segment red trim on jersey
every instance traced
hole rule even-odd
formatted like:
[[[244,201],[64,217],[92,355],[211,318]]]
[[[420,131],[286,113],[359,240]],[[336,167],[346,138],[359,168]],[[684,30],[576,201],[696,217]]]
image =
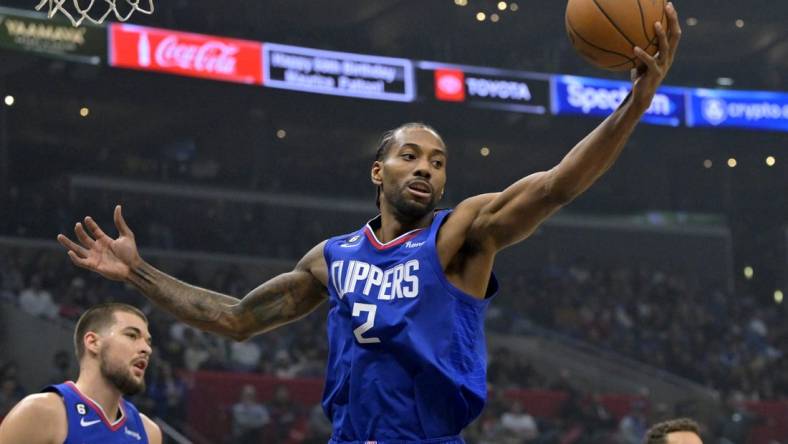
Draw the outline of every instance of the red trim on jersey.
[[[119,406],[123,416],[115,425],[111,424],[104,412],[95,402],[81,392],[74,383],[70,381],[66,381],[66,384],[70,386],[78,396],[96,412],[99,417],[111,431],[115,432],[126,423],[127,415],[123,405],[122,398]]]
[[[364,232],[367,238],[374,247],[378,250],[385,250],[402,244],[412,239],[418,235],[424,229],[417,229],[405,234],[398,238],[389,242],[384,244],[379,242],[376,237],[372,231],[371,227],[367,225]]]

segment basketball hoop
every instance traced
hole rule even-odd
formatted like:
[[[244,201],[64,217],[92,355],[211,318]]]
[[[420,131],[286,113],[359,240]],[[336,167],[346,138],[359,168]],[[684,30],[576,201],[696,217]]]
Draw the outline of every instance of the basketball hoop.
[[[41,0],[35,9],[40,11],[46,6],[48,6],[48,18],[52,18],[58,11],[69,19],[74,27],[80,26],[82,22],[86,20],[95,24],[102,24],[110,15],[114,15],[117,20],[123,22],[127,21],[134,12],[138,12],[151,15],[154,11],[154,5],[153,0],[90,0],[87,6],[83,8],[80,4],[80,0],[70,0],[73,5],[73,11],[69,11],[65,6],[68,0]],[[122,5],[124,1],[128,6],[128,12],[124,15],[118,8],[116,1]],[[95,3],[102,3],[106,4],[106,9],[102,13],[100,5],[94,8]],[[140,6],[144,1],[147,5]]]

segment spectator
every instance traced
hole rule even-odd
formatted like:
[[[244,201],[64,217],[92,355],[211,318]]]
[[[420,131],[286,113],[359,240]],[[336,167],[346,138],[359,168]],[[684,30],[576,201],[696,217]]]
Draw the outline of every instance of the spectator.
[[[276,387],[273,399],[270,404],[271,422],[271,442],[284,443],[288,441],[291,432],[299,419],[300,413],[297,405],[292,401],[290,392],[286,385],[281,384]]]
[[[648,426],[646,421],[645,410],[646,406],[644,401],[638,400],[633,402],[630,412],[620,420],[618,430],[619,441],[623,444],[640,444],[644,437]]]
[[[14,385],[15,395],[19,397],[20,399],[26,395],[27,393],[26,389],[19,383],[19,364],[15,361],[8,361],[0,370],[0,381],[10,380],[14,380]]]
[[[183,352],[183,362],[186,369],[193,372],[199,370],[206,361],[210,358],[210,354],[201,338],[201,334],[190,328],[187,328],[183,330],[183,335],[186,346]]]
[[[24,276],[22,272],[22,268],[20,264],[21,260],[16,250],[11,250],[8,255],[0,256],[0,300],[12,301],[16,302],[21,291],[24,285]]]
[[[727,413],[724,419],[721,423],[719,432],[720,438],[720,444],[736,444],[746,442],[753,427],[762,421],[757,414],[749,411],[746,407],[744,395],[740,392],[734,390],[729,396],[727,400]]]
[[[86,300],[85,289],[85,280],[81,277],[74,277],[71,281],[68,289],[64,292],[62,300],[60,300],[60,308],[59,313],[61,317],[76,321],[86,307],[90,306]]]
[[[232,406],[232,429],[233,443],[242,444],[258,444],[262,439],[261,434],[264,428],[270,421],[269,413],[265,406],[258,402],[257,398],[256,389],[251,385],[245,385],[242,389],[239,401]],[[285,441],[271,440],[273,442],[283,442]]]
[[[8,413],[24,396],[16,379],[12,378],[8,378],[0,380],[0,418],[5,417]]]
[[[324,444],[329,441],[332,433],[332,425],[326,416],[322,408],[322,404],[316,404],[310,409],[309,414],[305,439],[303,444]]]
[[[536,420],[530,415],[524,411],[522,403],[518,401],[514,401],[511,405],[511,409],[503,414],[500,421],[503,429],[507,431],[514,440],[523,443],[532,443],[536,441],[539,436],[539,432]]]
[[[58,350],[53,357],[53,365],[49,373],[47,384],[59,384],[72,379],[74,375],[71,371],[71,354],[64,350]]]
[[[243,342],[233,342],[230,347],[230,356],[232,364],[232,368],[237,371],[245,371],[243,372],[253,371],[256,367],[262,354],[260,347],[255,341],[255,339],[251,339]]]
[[[34,274],[30,279],[30,285],[21,292],[19,298],[19,305],[24,311],[33,316],[51,319],[55,319],[58,315],[59,310],[58,306],[54,303],[50,292],[42,288],[42,280],[40,274]]]
[[[185,381],[174,372],[170,364],[165,361],[159,361],[157,365],[154,377],[148,387],[147,396],[154,401],[154,416],[165,418],[177,425],[181,424],[185,417],[185,406],[184,404],[187,391],[187,387]]]

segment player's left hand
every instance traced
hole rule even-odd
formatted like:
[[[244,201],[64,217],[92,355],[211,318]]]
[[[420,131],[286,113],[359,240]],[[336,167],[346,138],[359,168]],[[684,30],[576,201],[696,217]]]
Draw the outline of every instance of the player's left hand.
[[[631,77],[633,84],[632,94],[634,103],[645,111],[649,107],[657,89],[666,76],[673,63],[675,55],[682,33],[677,12],[671,1],[664,7],[668,23],[668,31],[666,31],[665,26],[658,21],[654,26],[658,41],[658,52],[652,57],[640,47],[634,47],[635,56],[640,60],[641,65],[631,71]]]

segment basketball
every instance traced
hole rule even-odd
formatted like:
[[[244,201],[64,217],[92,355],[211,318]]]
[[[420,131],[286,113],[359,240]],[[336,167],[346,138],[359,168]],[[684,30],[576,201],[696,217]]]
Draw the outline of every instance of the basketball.
[[[668,32],[665,17],[666,0],[638,0],[632,1],[610,0],[568,0],[565,18],[566,31],[573,46],[582,57],[595,66],[612,71],[630,70],[640,64],[634,53],[634,47],[638,46],[652,56],[658,51],[658,39],[654,27],[655,22],[660,21]]]

